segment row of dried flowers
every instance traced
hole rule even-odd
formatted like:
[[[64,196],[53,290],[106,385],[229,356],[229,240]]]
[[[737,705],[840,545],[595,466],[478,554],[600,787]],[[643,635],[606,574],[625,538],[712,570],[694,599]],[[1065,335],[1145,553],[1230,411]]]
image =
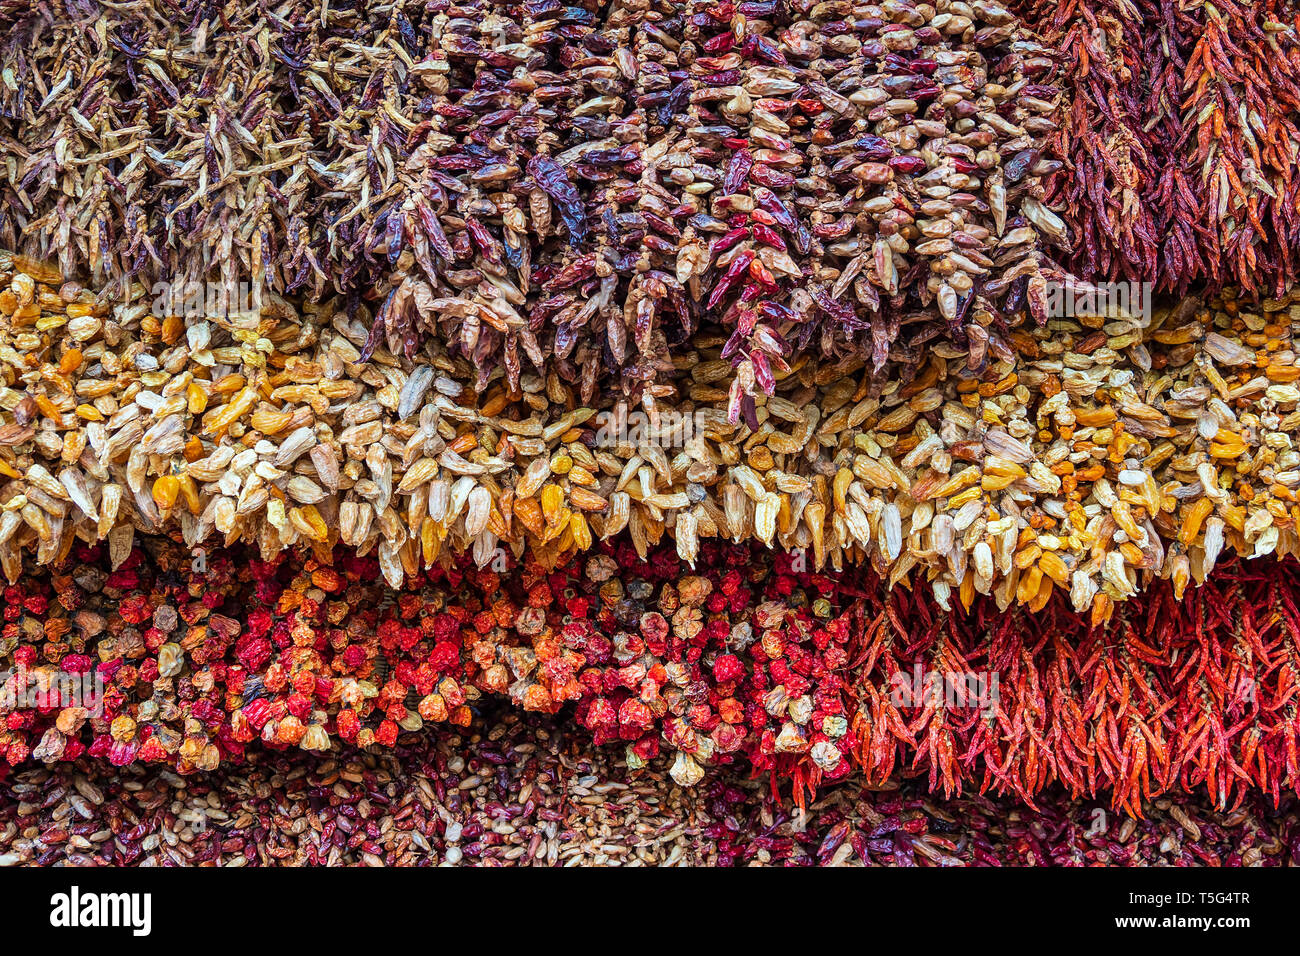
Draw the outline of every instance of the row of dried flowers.
[[[1277,0],[1188,0],[1029,0],[1016,4],[1060,58],[1061,82],[1069,101],[1048,150],[1066,162],[1049,180],[1046,201],[1063,212],[1074,242],[1071,268],[1095,281],[1114,279],[1155,282],[1159,288],[1182,292],[1199,283],[1236,285],[1260,295],[1279,294],[1295,281],[1300,264],[1300,188],[1295,145],[1300,135],[1300,50],[1295,5]]]
[[[106,541],[114,563],[128,556],[138,533],[179,535],[190,547],[247,541],[267,559],[294,545],[309,544],[325,557],[337,542],[377,557],[391,587],[448,553],[471,553],[480,567],[506,555],[534,555],[546,566],[626,532],[640,554],[669,535],[682,559],[695,563],[702,541],[721,538],[807,552],[813,569],[869,562],[891,583],[922,580],[945,607],[991,592],[1000,603],[1044,607],[1057,589],[1098,621],[1156,577],[1171,578],[1177,591],[1203,578],[1227,549],[1248,557],[1296,554],[1300,477],[1296,295],[1250,307],[1230,298],[1053,319],[1039,329],[1014,331],[972,365],[967,352],[935,344],[914,377],[877,378],[861,357],[830,364],[801,360],[734,424],[726,414],[736,380],[719,340],[696,336],[629,409],[618,389],[579,394],[553,371],[510,382],[426,342],[416,364],[378,348],[369,364],[359,361],[366,330],[331,302],[298,310],[279,299],[247,323],[153,315],[146,299],[110,306],[24,260],[0,258],[0,566],[16,582],[26,553],[43,565],[63,559],[76,542]]]
[[[372,340],[412,357],[426,336],[516,384],[525,370],[554,369],[575,386],[601,371],[635,389],[672,361],[670,349],[708,322],[722,331],[740,382],[733,421],[750,392],[771,391],[774,374],[806,353],[920,364],[926,341],[945,337],[976,356],[1004,325],[1044,311],[1043,242],[1065,245],[1064,223],[1043,202],[1042,177],[1061,167],[1042,150],[1060,108],[1054,55],[993,1],[859,4],[726,0],[371,2],[334,6],[314,0],[220,12],[192,0],[112,6],[0,6],[6,68],[0,87],[0,244],[46,258],[120,296],[131,282],[217,282],[233,296],[245,281],[258,304],[271,294],[346,292],[350,316],[364,307]]]
[[[348,752],[327,760],[255,750],[246,762],[183,778],[156,766],[107,767],[93,760],[23,768],[0,782],[0,865],[142,866],[467,865],[490,866],[996,866],[1283,866],[1300,864],[1300,821],[1294,796],[1277,805],[1255,793],[1238,809],[1220,811],[1196,795],[1174,794],[1144,804],[1142,819],[1107,812],[1091,801],[1070,800],[1059,790],[1043,795],[1031,809],[1012,799],[965,795],[937,803],[926,795],[922,781],[899,779],[877,788],[852,778],[827,789],[805,812],[793,807],[764,782],[722,769],[694,788],[679,788],[668,778],[662,757],[633,772],[615,750],[582,748],[556,723],[494,714],[384,754]]]
[[[1164,792],[1200,790],[1221,806],[1256,791],[1275,799],[1300,784],[1295,696],[1300,689],[1300,569],[1292,562],[1233,562],[1181,601],[1163,584],[1093,628],[1057,597],[1036,615],[978,600],[970,612],[951,613],[906,588],[887,592],[870,572],[812,573],[797,561],[756,546],[706,545],[703,574],[690,574],[671,551],[658,548],[644,561],[625,543],[548,572],[530,560],[508,572],[454,568],[417,574],[400,593],[384,587],[376,560],[341,552],[334,564],[281,558],[269,563],[238,552],[210,553],[199,571],[185,548],[152,539],[111,572],[101,549],[78,546],[63,570],[30,575],[4,591],[0,665],[14,670],[0,728],[0,755],[10,764],[95,757],[114,764],[165,763],[183,774],[212,770],[258,746],[325,752],[342,745],[389,748],[439,725],[467,726],[490,697],[506,697],[525,712],[563,713],[597,745],[620,743],[633,770],[663,754],[678,785],[696,785],[709,766],[736,762],[789,784],[800,807],[823,785],[856,771],[878,785],[902,771],[922,775],[933,792],[987,791],[1032,801],[1050,787],[1107,798],[1128,814]],[[98,675],[104,688],[99,698],[33,697],[57,675]]]

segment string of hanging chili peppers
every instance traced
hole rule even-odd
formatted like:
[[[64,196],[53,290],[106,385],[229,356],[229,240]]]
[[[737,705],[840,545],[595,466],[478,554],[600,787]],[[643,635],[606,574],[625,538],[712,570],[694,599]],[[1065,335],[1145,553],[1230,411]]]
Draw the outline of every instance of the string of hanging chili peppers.
[[[644,563],[628,545],[610,546],[549,572],[528,561],[507,572],[432,568],[395,593],[383,586],[376,560],[340,551],[331,565],[289,556],[265,563],[235,551],[212,553],[199,573],[178,546],[151,544],[110,573],[101,548],[78,548],[64,572],[34,574],[5,590],[0,665],[13,671],[7,690],[21,690],[49,671],[96,675],[103,683],[101,705],[13,707],[1,698],[0,753],[8,764],[98,757],[116,765],[162,762],[188,774],[242,758],[249,747],[321,751],[336,743],[393,748],[403,735],[439,725],[465,726],[486,698],[505,697],[527,712],[558,713],[567,703],[596,746],[619,745],[633,766],[666,753],[676,782],[692,786],[711,767],[742,759],[754,772],[789,782],[800,807],[824,784],[855,772],[879,785],[898,772],[919,773],[945,798],[969,790],[1015,795],[1029,803],[1056,784],[1076,795],[1106,795],[1126,813],[1141,814],[1143,802],[1170,790],[1201,790],[1220,807],[1255,789],[1276,798],[1299,782],[1296,707],[1300,684],[1300,569],[1295,563],[1231,562],[1179,601],[1168,584],[1157,586],[1094,628],[1058,597],[1039,611],[1002,611],[980,598],[969,613],[946,613],[920,591],[884,591],[869,570],[811,574],[793,556],[709,542],[698,574],[689,574],[671,549],[656,549]]]

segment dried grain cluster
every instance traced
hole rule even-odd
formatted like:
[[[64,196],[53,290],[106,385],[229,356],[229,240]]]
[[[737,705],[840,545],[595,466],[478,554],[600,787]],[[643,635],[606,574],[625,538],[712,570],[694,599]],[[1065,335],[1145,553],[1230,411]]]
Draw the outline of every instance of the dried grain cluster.
[[[192,547],[241,540],[256,544],[265,558],[300,543],[327,553],[335,541],[377,555],[390,585],[446,556],[470,552],[478,565],[531,551],[549,563],[627,530],[640,553],[667,533],[691,563],[705,538],[748,539],[807,553],[814,568],[870,561],[892,584],[913,577],[926,581],[943,604],[982,593],[1041,607],[1057,587],[1099,618],[1154,577],[1171,577],[1179,589],[1204,577],[1227,548],[1249,557],[1297,553],[1295,489],[1300,486],[1295,337],[1300,304],[1290,297],[1251,306],[1233,299],[1186,299],[1151,313],[1066,317],[1018,331],[974,370],[964,350],[935,344],[914,377],[877,382],[862,355],[828,365],[805,359],[777,376],[745,421],[730,423],[727,410],[737,373],[703,335],[681,348],[657,381],[658,400],[629,412],[618,389],[585,400],[552,369],[511,386],[500,369],[484,383],[467,361],[428,344],[418,365],[379,348],[369,363],[359,361],[366,330],[330,302],[297,308],[282,299],[239,321],[158,319],[144,301],[108,306],[73,283],[20,259],[2,259],[0,271],[0,562],[15,581],[26,551],[42,564],[63,558],[74,541],[106,540],[117,562],[129,553],[137,532],[176,534]]]
[[[771,809],[734,787],[715,772],[736,761],[786,782],[799,809],[834,780],[890,788],[903,767],[937,792],[1101,795],[1134,817],[1161,795],[1199,788],[1219,807],[1297,787],[1300,590],[1289,556],[1300,556],[1300,293],[1296,273],[1296,22],[1285,4],[847,0],[492,0],[253,4],[0,2],[0,310],[0,658],[6,695],[30,676],[91,675],[105,686],[99,704],[0,702],[0,776],[23,762],[130,765],[101,826],[102,788],[63,769],[24,773],[0,808],[0,862],[47,862],[789,862],[1137,859],[1117,841],[1047,841],[1007,830],[1013,849],[937,836],[891,809],[828,797],[820,843]],[[471,730],[494,698],[536,716],[569,708],[584,741],[624,744],[622,759],[576,756],[529,717]],[[1091,280],[1134,278],[1180,297],[1130,309],[1057,266],[1058,252]],[[1278,857],[1293,838],[1191,851],[1169,834],[1140,858]],[[925,674],[973,676],[978,705],[899,697]],[[1174,803],[1168,811],[1198,847],[1201,828]],[[197,779],[226,772],[237,801]],[[645,771],[634,783],[596,783],[604,772]],[[235,819],[220,841],[192,826]],[[271,751],[319,754],[312,769]]]
[[[481,721],[463,735],[447,735],[389,757],[354,754],[312,765],[270,755],[202,777],[179,778],[168,771],[139,767],[104,772],[97,764],[25,769],[0,784],[0,866],[41,865],[116,866],[475,865],[541,866],[990,865],[1286,865],[1293,862],[1300,835],[1293,800],[1278,808],[1257,801],[1225,813],[1187,795],[1149,803],[1142,820],[1098,813],[1093,805],[1055,795],[1029,810],[1009,800],[962,798],[935,804],[915,781],[895,781],[888,789],[866,788],[854,780],[831,789],[804,813],[776,800],[767,785],[732,774],[716,774],[707,787],[685,791],[670,784],[659,765],[634,773],[604,752],[581,752],[564,743],[560,726],[529,726],[509,718]]]
[[[868,355],[879,373],[888,359],[914,366],[926,341],[950,337],[977,358],[1030,308],[1041,317],[1043,240],[1065,246],[1064,224],[1043,202],[1041,178],[1061,165],[1040,153],[1060,104],[1053,56],[999,3],[893,0],[878,4],[622,0],[565,7],[557,0],[426,5],[387,1],[341,8],[300,0],[272,13],[254,7],[217,18],[196,5],[177,16],[173,3],[62,10],[5,11],[12,29],[0,99],[8,161],[0,176],[0,242],[122,293],[133,279],[179,284],[215,280],[234,297],[242,281],[259,307],[270,294],[348,292],[348,314],[364,314],[375,342],[413,358],[427,335],[488,373],[504,367],[509,383],[553,367],[589,399],[603,370],[637,399],[680,342],[705,325],[729,336],[725,356],[737,369],[730,418],[802,353]]]

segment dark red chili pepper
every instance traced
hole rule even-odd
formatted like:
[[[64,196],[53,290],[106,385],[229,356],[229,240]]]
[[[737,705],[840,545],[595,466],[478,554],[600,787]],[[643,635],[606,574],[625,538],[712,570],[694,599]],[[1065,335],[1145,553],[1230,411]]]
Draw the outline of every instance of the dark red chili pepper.
[[[1040,155],[1039,149],[1026,149],[1017,153],[1005,166],[1005,181],[1010,184],[1019,182],[1037,162]]]
[[[771,64],[784,66],[789,64],[786,57],[776,45],[769,38],[762,36],[757,36],[754,53],[762,60]]]
[[[641,215],[646,224],[656,232],[674,239],[680,239],[681,235],[680,231],[673,223],[645,210]]]
[[[417,202],[415,206],[418,219],[431,247],[435,253],[449,262],[457,258],[435,214],[427,205]]]
[[[906,155],[892,156],[888,161],[888,165],[897,173],[912,175],[922,172],[926,169],[926,163],[924,159],[918,156]]]
[[[750,181],[768,187],[774,190],[787,190],[793,187],[795,183],[795,177],[791,174],[780,171],[766,164],[756,164],[750,174]]]
[[[700,82],[705,85],[714,87],[733,86],[742,82],[742,73],[737,69],[715,72],[699,77]]]
[[[465,221],[466,227],[474,244],[488,261],[498,264],[501,260],[501,253],[497,241],[478,220],[468,216]]]
[[[543,283],[548,292],[571,287],[595,275],[595,253],[588,253],[568,263],[553,276]]]
[[[390,209],[386,216],[385,229],[385,236],[387,248],[386,257],[389,264],[394,264],[400,256],[403,245],[404,229],[404,216],[397,209]]]
[[[785,242],[777,232],[769,227],[760,223],[756,223],[752,226],[754,239],[762,244],[784,251],[788,250]]]
[[[756,258],[753,250],[746,249],[739,252],[730,264],[726,272],[712,291],[706,303],[706,308],[712,309],[717,306],[740,276],[745,273],[751,263]]]
[[[742,226],[732,229],[723,235],[714,239],[709,245],[709,257],[711,261],[718,255],[735,245],[742,240],[749,237],[750,233],[747,227]]]
[[[913,86],[909,92],[909,97],[921,105],[927,104],[939,96],[942,92],[942,88],[936,84],[932,83],[918,83]]]
[[[666,101],[658,110],[657,119],[660,124],[666,126],[672,123],[675,116],[682,112],[691,92],[691,81],[684,80],[674,88]]]
[[[737,354],[747,338],[745,334],[738,327],[730,336],[721,351],[720,356],[721,360],[730,360]]]
[[[775,388],[775,381],[767,354],[758,350],[752,350],[749,355],[754,371],[755,381],[766,393],[771,394]]]
[[[753,195],[756,202],[773,216],[778,224],[788,231],[793,232],[797,227],[797,221],[779,198],[769,188],[759,186],[754,188]]]
[[[879,136],[872,134],[866,134],[854,141],[853,146],[854,153],[860,160],[875,161],[885,161],[894,155],[894,150],[886,140]]]
[[[758,314],[765,318],[776,321],[794,321],[797,317],[787,306],[771,300],[764,300],[757,305]]]
[[[543,155],[538,155],[530,159],[527,168],[529,174],[554,202],[568,230],[570,247],[579,248],[587,235],[582,199],[577,190],[569,180],[563,168],[550,157]]]
[[[711,37],[705,44],[703,48],[706,53],[713,54],[724,53],[731,49],[735,41],[734,33],[729,30]]]
[[[740,192],[748,182],[750,174],[754,164],[752,153],[746,148],[741,148],[733,154],[725,173],[723,189],[725,195],[730,195]]]
[[[435,114],[449,119],[469,119],[475,115],[474,111],[465,106],[451,103],[439,103],[434,108]]]

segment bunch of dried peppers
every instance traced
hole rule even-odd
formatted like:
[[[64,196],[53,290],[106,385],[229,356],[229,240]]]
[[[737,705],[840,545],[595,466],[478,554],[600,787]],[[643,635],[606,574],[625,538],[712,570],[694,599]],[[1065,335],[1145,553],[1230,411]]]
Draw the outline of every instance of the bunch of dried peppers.
[[[1295,9],[1286,3],[1176,2],[1172,0],[1072,0],[1066,4],[1031,2],[1017,5],[1061,57],[1069,122],[1061,122],[1047,152],[1065,164],[1048,179],[1047,202],[1062,210],[1076,243],[1067,263],[1078,274],[1094,280],[1130,280],[1181,293],[1193,285],[1234,286],[1260,298],[1284,293],[1297,279],[1296,243],[1300,238],[1300,188],[1296,181],[1297,124],[1300,120],[1300,47]]]
[[[172,767],[185,779],[263,760],[343,758],[363,782],[388,755],[414,759],[429,727],[469,728],[490,699],[577,724],[592,747],[621,744],[623,767],[699,788],[725,813],[742,801],[708,772],[733,763],[790,790],[800,810],[833,780],[884,788],[906,775],[950,801],[988,793],[1031,804],[1102,795],[1134,818],[1169,794],[1194,790],[1218,808],[1285,799],[1300,783],[1300,580],[1292,560],[1300,516],[1297,118],[1300,114],[1300,21],[1290,3],[1156,0],[888,0],[865,4],[800,0],[448,0],[286,4],[215,10],[202,0],[117,4],[0,2],[0,562],[10,582],[0,602],[0,765]],[[971,844],[897,838],[859,803],[812,849],[791,838],[719,841],[726,861],[757,856],[952,861]],[[1167,304],[1060,314],[1049,296],[1123,279],[1179,296]],[[316,862],[388,850],[334,831],[277,857]],[[72,704],[45,691],[74,677],[97,696]],[[1097,850],[1023,848],[1016,852],[1072,863]],[[645,410],[650,432],[627,433],[628,407]],[[182,310],[175,289],[220,293]],[[699,429],[664,437],[665,417]]]
[[[110,573],[98,548],[79,551],[64,572],[34,577],[6,590],[0,662],[12,670],[0,744],[7,763],[71,761],[85,754],[117,764],[162,762],[188,774],[242,758],[250,747],[325,751],[348,744],[389,748],[421,728],[467,724],[487,697],[504,696],[526,711],[554,714],[566,707],[596,745],[620,742],[632,767],[666,752],[678,784],[696,785],[707,767],[743,759],[753,772],[789,782],[800,806],[823,784],[855,772],[879,786],[899,772],[924,775],[931,791],[1012,793],[1029,803],[1055,785],[1075,795],[1108,795],[1116,807],[1137,815],[1144,801],[1175,790],[1201,790],[1217,805],[1233,805],[1255,790],[1277,799],[1300,781],[1295,697],[1300,687],[1300,573],[1294,565],[1232,564],[1179,602],[1168,587],[1157,588],[1103,626],[1093,628],[1059,600],[1038,611],[1001,612],[982,598],[967,612],[950,613],[909,591],[883,592],[869,571],[819,575],[764,550],[710,545],[703,574],[687,575],[672,551],[657,550],[645,563],[624,544],[548,572],[530,562],[508,571],[436,569],[395,594],[381,585],[375,560],[340,554],[334,564],[258,561],[233,553],[209,554],[206,570],[194,571],[183,549],[153,544]],[[11,707],[55,671],[100,677],[103,705]]]

